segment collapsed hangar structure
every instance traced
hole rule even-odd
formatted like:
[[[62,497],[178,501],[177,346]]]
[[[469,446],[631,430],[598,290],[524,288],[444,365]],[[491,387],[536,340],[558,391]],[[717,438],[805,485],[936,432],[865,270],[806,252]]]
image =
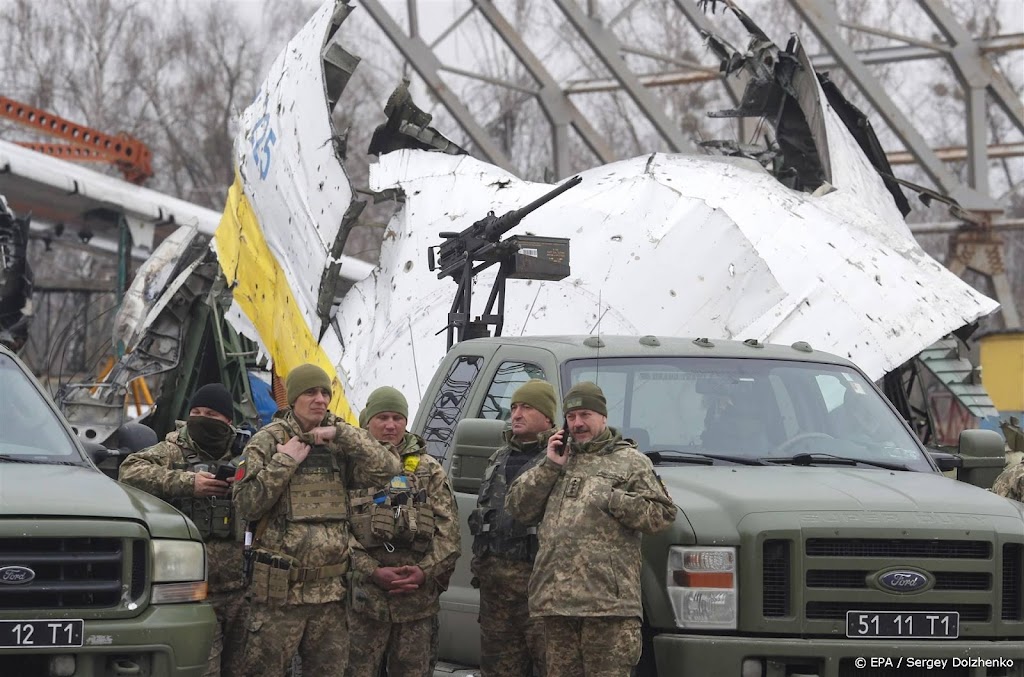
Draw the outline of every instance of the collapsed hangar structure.
[[[905,148],[888,155],[891,163],[910,161],[919,166],[935,188],[924,195],[949,195],[956,203],[953,222],[920,226],[921,231],[953,230],[949,267],[956,273],[970,268],[991,280],[1007,327],[1020,326],[1006,274],[998,230],[1021,226],[1020,221],[1000,215],[1003,206],[989,193],[990,160],[1021,155],[1024,143],[988,144],[989,100],[1024,134],[1024,110],[1010,83],[993,67],[990,57],[1024,48],[1024,36],[1016,34],[974,39],[939,0],[918,0],[917,7],[931,20],[935,33],[931,42],[846,21],[824,0],[790,0],[789,4],[813,32],[824,49],[810,59],[816,70],[843,70],[874,110],[867,117],[884,121]],[[588,47],[605,76],[578,81],[558,80],[492,1],[474,0],[456,20],[429,41],[419,32],[420,1],[409,0],[405,17],[393,16],[381,2],[365,0],[359,4],[401,52],[435,98],[466,134],[463,146],[476,157],[508,170],[516,169],[483,111],[458,98],[450,81],[452,75],[511,89],[538,102],[550,124],[550,172],[553,179],[571,175],[570,144],[581,142],[593,156],[593,165],[623,159],[588,119],[578,98],[600,91],[621,92],[659,135],[662,151],[700,152],[674,121],[658,91],[721,78],[738,118],[749,117],[762,106],[761,114],[781,118],[782,112],[747,96],[750,73],[708,64],[723,54],[710,52],[699,62],[657,54],[619,38],[616,29],[632,14],[649,10],[648,2],[622,2],[614,16],[599,16],[606,3],[551,0],[566,21],[562,28]],[[38,161],[3,145],[5,173],[0,176],[0,193],[6,193],[16,211],[40,211],[17,197],[31,194],[39,206],[69,203],[66,213],[50,213],[50,220],[70,226],[99,208],[126,214],[124,219],[111,219],[108,232],[92,223],[99,243],[123,242],[126,228],[145,254],[146,228],[161,224],[194,225],[210,233],[220,215],[146,195],[151,204],[140,210],[138,190],[123,190],[118,181],[87,172],[71,179],[65,165],[35,169],[31,177],[22,168]],[[925,59],[944,59],[954,70],[966,101],[964,145],[934,150],[868,67],[877,64],[913,63]],[[507,48],[529,83],[511,82],[443,63],[443,42],[461,26],[481,18]],[[972,366],[960,357],[954,340],[936,352],[933,372],[954,388],[963,404],[979,417],[992,414],[991,403],[979,394]],[[403,132],[436,149],[438,140],[428,126],[431,118],[410,108],[390,113]],[[707,12],[731,3],[676,0],[668,4],[704,35],[714,34]],[[324,53],[325,78],[337,78],[343,87],[358,60],[336,45]],[[896,44],[857,51],[845,40],[843,31],[869,33]],[[349,280],[333,289],[339,295],[366,270],[355,263],[341,266],[341,277]],[[912,368],[887,390],[891,396],[908,390],[917,373]],[[716,148],[723,154],[752,156],[751,143]],[[945,163],[961,159],[967,162],[967,181],[960,181]],[[36,224],[37,234],[50,233],[45,222]],[[651,70],[650,63],[663,63],[667,69]],[[37,285],[36,296],[49,291]]]

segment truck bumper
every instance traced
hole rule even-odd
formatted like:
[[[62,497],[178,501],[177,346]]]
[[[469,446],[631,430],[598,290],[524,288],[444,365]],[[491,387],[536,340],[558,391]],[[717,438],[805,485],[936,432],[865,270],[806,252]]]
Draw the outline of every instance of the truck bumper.
[[[0,664],[21,666],[21,670],[14,670],[14,674],[29,674],[47,677],[52,669],[52,658],[65,656],[74,658],[74,677],[109,677],[138,674],[160,677],[201,677],[204,673],[217,622],[212,606],[208,603],[152,605],[138,617],[108,620],[96,619],[84,621],[83,647],[32,650],[26,648],[8,649],[0,648]]]
[[[663,634],[653,637],[658,677],[785,677],[792,675],[811,677],[882,677],[931,674],[953,677],[1024,677],[1024,643],[1017,641],[960,640],[942,643],[900,640],[898,644],[891,642],[856,640],[705,636]]]

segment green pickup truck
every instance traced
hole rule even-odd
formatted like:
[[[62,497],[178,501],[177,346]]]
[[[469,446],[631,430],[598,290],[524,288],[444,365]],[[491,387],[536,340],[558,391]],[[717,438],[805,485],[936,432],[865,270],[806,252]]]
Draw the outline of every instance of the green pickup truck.
[[[853,363],[798,342],[792,346],[657,337],[567,336],[473,339],[452,347],[427,388],[413,426],[432,454],[444,460],[458,495],[464,550],[449,590],[442,597],[438,675],[473,675],[479,662],[478,593],[470,584],[470,536],[465,519],[473,509],[481,475],[500,438],[516,387],[531,378],[547,378],[563,394],[577,381],[599,382],[608,399],[609,422],[648,455],[681,511],[671,529],[643,541],[644,652],[636,675],[666,677],[908,677],[912,675],[979,677],[1024,677],[1024,506],[941,474],[961,464],[962,457],[1001,457],[1004,441],[994,431],[964,431],[958,455],[929,453],[871,381]],[[684,562],[701,562],[718,576],[689,578]],[[715,581],[715,587],[688,587],[689,580]]]
[[[98,470],[61,414],[22,363],[7,349],[0,345],[0,585],[0,674],[4,677],[198,677],[203,674],[216,620],[206,597],[205,547],[195,526],[166,503],[113,481]]]

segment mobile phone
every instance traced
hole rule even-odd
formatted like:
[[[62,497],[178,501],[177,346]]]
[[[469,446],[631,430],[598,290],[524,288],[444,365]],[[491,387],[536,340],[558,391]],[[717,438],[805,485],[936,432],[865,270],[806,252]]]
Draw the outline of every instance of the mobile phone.
[[[232,464],[228,465],[221,465],[218,469],[215,475],[215,479],[221,481],[226,481],[231,478],[236,474],[237,468]]]
[[[567,417],[563,418],[563,428],[562,443],[558,453],[559,456],[564,456],[568,448],[572,438],[570,432]]]

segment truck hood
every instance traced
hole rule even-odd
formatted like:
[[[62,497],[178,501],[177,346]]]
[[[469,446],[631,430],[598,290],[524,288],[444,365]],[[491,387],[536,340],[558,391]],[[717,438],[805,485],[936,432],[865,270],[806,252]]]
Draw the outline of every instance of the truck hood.
[[[699,542],[726,542],[739,539],[739,525],[745,517],[762,513],[780,513],[778,527],[783,528],[814,526],[915,525],[994,528],[999,523],[1016,526],[1016,534],[1024,525],[1024,510],[1013,502],[990,492],[934,473],[904,472],[862,468],[772,466],[768,467],[729,466],[665,467],[656,468]]]
[[[3,463],[0,467],[0,510],[6,518],[16,516],[130,520],[144,524],[154,538],[200,539],[197,531],[181,514],[162,501],[146,493],[118,483],[91,467]]]

